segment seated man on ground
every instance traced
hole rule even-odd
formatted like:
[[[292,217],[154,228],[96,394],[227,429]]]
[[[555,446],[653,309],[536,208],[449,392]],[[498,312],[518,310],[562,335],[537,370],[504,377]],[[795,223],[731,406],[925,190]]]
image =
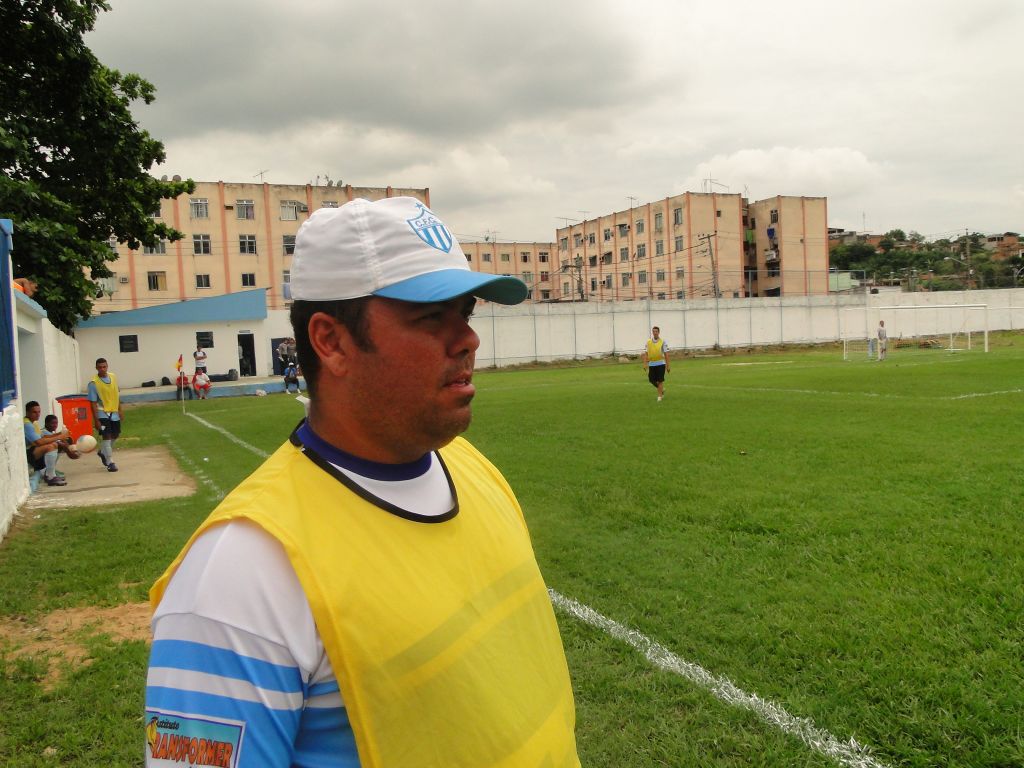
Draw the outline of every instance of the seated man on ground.
[[[299,381],[298,367],[294,363],[290,363],[285,367],[284,374],[284,383],[286,393],[291,393],[291,386],[295,386],[295,393],[301,392]]]
[[[41,408],[37,401],[30,401],[26,405],[24,424],[24,431],[26,447],[26,455],[29,466],[36,472],[42,471],[45,482],[51,486],[61,486],[66,485],[66,481],[56,473],[56,466],[59,455],[59,444],[65,437],[70,442],[70,434],[65,431],[44,435],[38,424]],[[36,482],[33,481],[33,490]]]
[[[44,437],[49,436],[57,436],[57,443],[58,453],[67,455],[70,460],[77,460],[80,456],[77,446],[70,433],[66,428],[58,429],[58,419],[56,415],[50,414],[45,417],[44,422],[44,427],[41,433]]]
[[[192,386],[198,399],[206,399],[211,388],[211,381],[205,370],[197,370],[194,375],[192,381]]]

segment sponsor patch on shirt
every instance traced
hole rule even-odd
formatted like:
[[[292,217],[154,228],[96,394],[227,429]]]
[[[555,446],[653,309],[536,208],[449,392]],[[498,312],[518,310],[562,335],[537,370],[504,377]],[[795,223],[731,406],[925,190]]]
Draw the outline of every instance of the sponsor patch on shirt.
[[[238,764],[238,758],[244,733],[244,722],[205,717],[147,709],[145,730],[147,766],[188,766],[216,766],[220,768],[235,768]]]

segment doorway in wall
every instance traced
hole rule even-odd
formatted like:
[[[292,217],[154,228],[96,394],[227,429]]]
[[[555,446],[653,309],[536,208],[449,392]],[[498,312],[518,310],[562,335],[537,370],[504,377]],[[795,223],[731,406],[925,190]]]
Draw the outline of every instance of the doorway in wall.
[[[256,376],[255,350],[254,337],[252,333],[239,333],[237,337],[239,365],[239,376]]]

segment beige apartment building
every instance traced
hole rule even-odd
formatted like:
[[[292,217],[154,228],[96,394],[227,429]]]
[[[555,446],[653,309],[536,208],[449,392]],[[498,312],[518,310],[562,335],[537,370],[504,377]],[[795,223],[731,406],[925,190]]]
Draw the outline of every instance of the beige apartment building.
[[[752,203],[737,194],[699,193],[687,192],[558,229],[556,235],[558,277],[551,293],[556,300],[599,300],[678,299],[823,294],[828,292],[827,199],[780,196]]]
[[[396,196],[411,196],[429,205],[429,188],[355,187],[348,185],[286,185],[263,183],[197,182],[194,193],[163,201],[158,216],[186,236],[177,242],[162,242],[155,247],[131,250],[123,244],[111,243],[119,258],[109,266],[116,276],[106,281],[104,295],[96,300],[93,310],[100,313],[131,309],[260,288],[268,289],[268,309],[285,309],[284,287],[289,281],[296,231],[312,212],[323,207],[336,207],[357,197],[373,200]]]

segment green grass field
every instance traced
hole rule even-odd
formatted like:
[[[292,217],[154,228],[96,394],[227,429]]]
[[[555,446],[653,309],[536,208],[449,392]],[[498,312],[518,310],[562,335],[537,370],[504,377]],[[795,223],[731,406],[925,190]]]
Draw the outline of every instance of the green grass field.
[[[676,359],[660,405],[637,362],[478,373],[475,421],[467,436],[506,473],[524,508],[548,586],[636,633],[645,643],[738,688],[755,705],[739,706],[720,690],[653,663],[623,639],[558,609],[576,696],[580,753],[585,766],[953,766],[999,768],[1024,765],[1024,463],[1016,441],[1024,408],[1024,335],[994,337],[990,354],[893,350],[885,363],[843,362],[836,348]],[[0,545],[0,619],[31,621],[58,608],[136,603],[218,498],[261,462],[260,456],[168,405],[133,409],[126,446],[165,442],[200,483],[195,497],[137,505],[45,513]],[[69,664],[56,685],[44,685],[45,658],[0,651],[0,762],[9,766],[125,766],[141,764],[141,719],[146,650],[142,641],[116,642],[95,633],[87,639],[91,665]],[[191,412],[262,451],[273,451],[300,417],[301,408],[286,396],[193,402]],[[823,736],[867,750],[838,757],[820,744]],[[779,711],[802,719],[803,739],[777,725]]]

